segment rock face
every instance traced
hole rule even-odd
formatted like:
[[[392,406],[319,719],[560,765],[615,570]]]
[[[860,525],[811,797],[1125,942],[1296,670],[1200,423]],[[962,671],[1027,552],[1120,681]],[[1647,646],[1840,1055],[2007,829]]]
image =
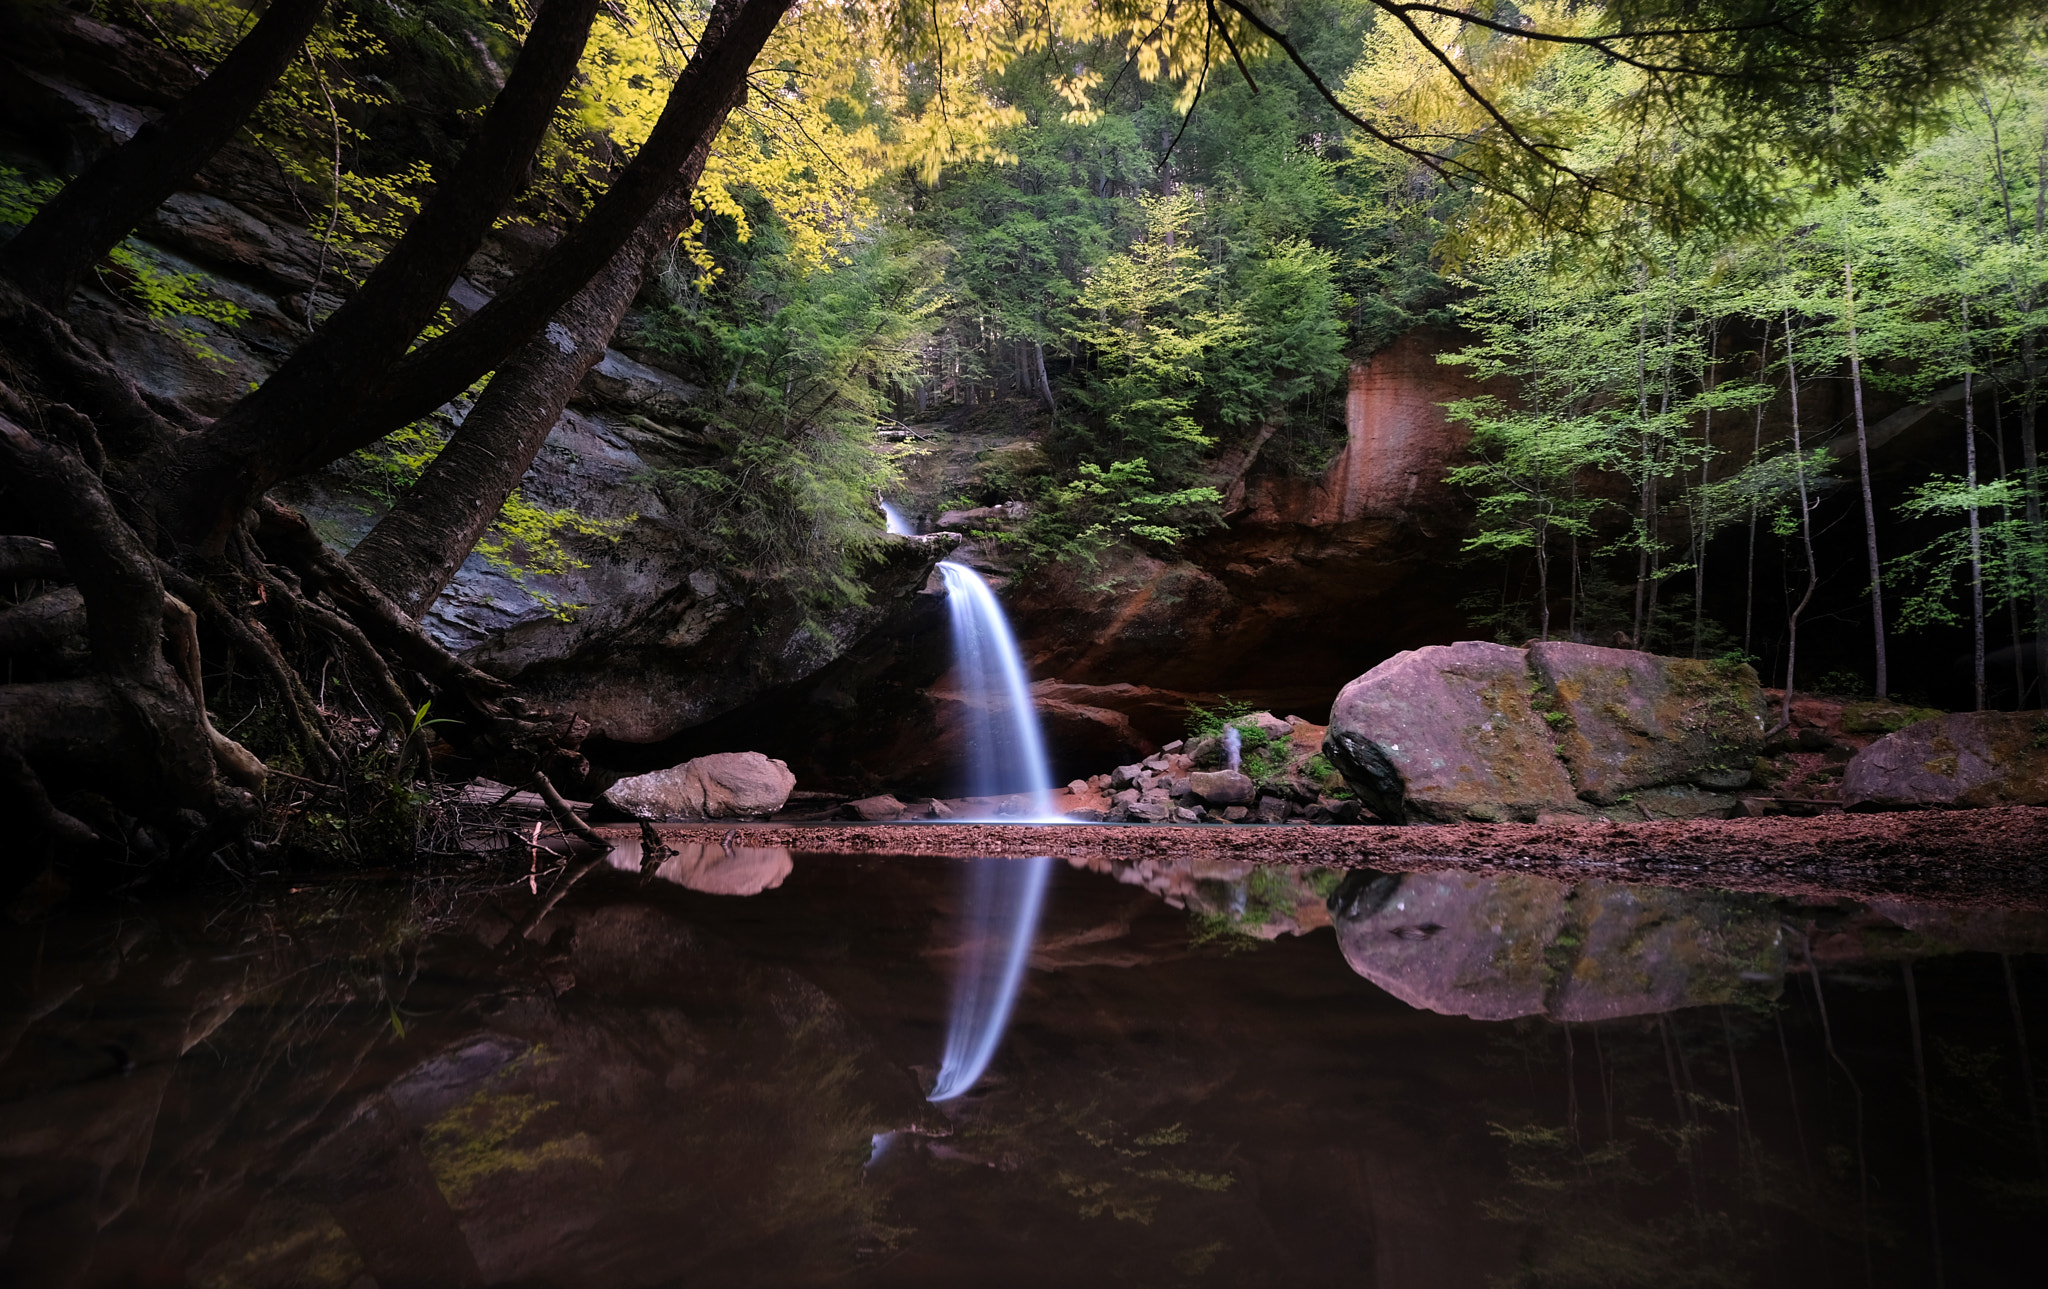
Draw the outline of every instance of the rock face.
[[[1531,876],[1486,877],[1462,873],[1376,875],[1360,870],[1329,898],[1339,943],[1352,969],[1414,1007],[1491,1021],[1540,1014],[1562,1021],[1598,1021],[1704,1004],[1776,997],[1785,967],[1786,951],[1775,908],[1768,899],[1599,882],[1570,885]]]
[[[755,752],[721,753],[697,758],[676,767],[620,780],[602,795],[605,805],[631,818],[647,820],[744,818],[770,815],[784,806],[797,780],[785,763]]]
[[[1973,712],[1952,714],[1914,724],[1877,740],[1848,762],[1842,788],[1843,801],[1851,808],[1975,807],[2048,804],[2048,716],[2038,712]]]
[[[1536,644],[1525,650],[1479,641],[1400,653],[1344,687],[1335,703],[1323,750],[1368,808],[1390,822],[1533,821],[1545,813],[1587,813],[1593,808],[1626,809],[1625,817],[1688,818],[1731,813],[1735,800],[1694,786],[1697,779],[1729,784],[1755,756],[1764,732],[1761,690],[1753,670],[1578,644]]]

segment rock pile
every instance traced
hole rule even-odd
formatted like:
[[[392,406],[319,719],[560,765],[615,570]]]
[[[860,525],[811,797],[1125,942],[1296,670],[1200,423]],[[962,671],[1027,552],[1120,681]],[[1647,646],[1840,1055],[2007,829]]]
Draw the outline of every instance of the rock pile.
[[[1319,751],[1326,729],[1296,717],[1280,718],[1258,711],[1229,721],[1239,732],[1242,747],[1240,768],[1228,768],[1222,738],[1214,735],[1169,743],[1159,754],[1071,784],[1055,804],[1068,818],[1093,821],[1159,823],[1355,823],[1362,817],[1359,804]]]

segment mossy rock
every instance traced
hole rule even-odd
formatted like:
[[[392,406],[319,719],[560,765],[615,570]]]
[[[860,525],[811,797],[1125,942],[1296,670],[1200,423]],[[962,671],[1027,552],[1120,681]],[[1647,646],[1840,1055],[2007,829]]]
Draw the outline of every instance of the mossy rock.
[[[1946,714],[1940,710],[1874,700],[1861,700],[1843,705],[1841,720],[1844,733],[1889,734],[1924,721],[1936,719]]]

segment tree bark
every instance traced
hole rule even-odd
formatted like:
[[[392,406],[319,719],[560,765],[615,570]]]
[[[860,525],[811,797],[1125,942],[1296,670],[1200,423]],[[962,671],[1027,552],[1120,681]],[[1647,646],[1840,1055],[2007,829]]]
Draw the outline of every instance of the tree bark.
[[[497,516],[539,450],[583,377],[600,359],[660,250],[673,243],[692,219],[692,195],[723,117],[744,97],[744,84],[737,86],[714,127],[700,141],[671,190],[603,269],[496,373],[459,428],[421,476],[351,552],[348,559],[369,583],[381,589],[403,612],[418,618],[441,592]]]
[[[545,0],[507,81],[457,163],[437,180],[432,198],[361,287],[268,379],[204,431],[185,440],[170,456],[161,520],[172,537],[215,554],[255,498],[280,480],[317,468],[343,453],[333,449],[335,432],[357,419],[371,389],[433,318],[454,279],[524,182],[564,90],[575,72],[600,0]]]
[[[0,265],[38,304],[60,313],[85,276],[143,220],[231,140],[299,51],[325,9],[325,0],[273,0],[263,17],[214,70],[161,121],[144,124],[133,137],[74,178],[0,252]]]

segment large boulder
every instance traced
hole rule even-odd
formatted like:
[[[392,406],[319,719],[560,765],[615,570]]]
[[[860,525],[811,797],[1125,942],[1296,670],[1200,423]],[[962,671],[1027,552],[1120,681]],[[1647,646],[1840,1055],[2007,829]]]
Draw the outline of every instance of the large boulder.
[[[1527,652],[1530,673],[1550,700],[1555,744],[1582,799],[1605,807],[1643,788],[1709,779],[1700,786],[1729,786],[1731,770],[1746,784],[1746,769],[1762,749],[1766,713],[1758,678],[1752,669],[1570,642],[1532,643]]]
[[[1850,808],[1975,807],[2048,804],[2048,714],[2037,712],[1974,712],[1952,714],[1911,725],[1874,742],[1847,763],[1841,797]]]
[[[1366,806],[1388,822],[1534,819],[1538,813],[1576,808],[1576,789],[1553,747],[1550,727],[1533,707],[1526,650],[1484,642],[1470,641],[1400,653],[1344,687],[1334,704],[1323,750]]]
[[[602,795],[603,804],[630,818],[646,820],[743,818],[769,815],[782,808],[797,781],[785,763],[752,751],[706,755],[664,770],[620,780]]]
[[[1587,645],[1542,643],[1525,649],[1470,641],[1400,653],[1344,687],[1334,705],[1323,751],[1366,805],[1388,822],[1533,821],[1547,813],[1590,813],[1599,808],[1630,818],[1689,818],[1731,814],[1737,799],[1699,789],[1740,787],[1764,736],[1762,692],[1752,669]]]

